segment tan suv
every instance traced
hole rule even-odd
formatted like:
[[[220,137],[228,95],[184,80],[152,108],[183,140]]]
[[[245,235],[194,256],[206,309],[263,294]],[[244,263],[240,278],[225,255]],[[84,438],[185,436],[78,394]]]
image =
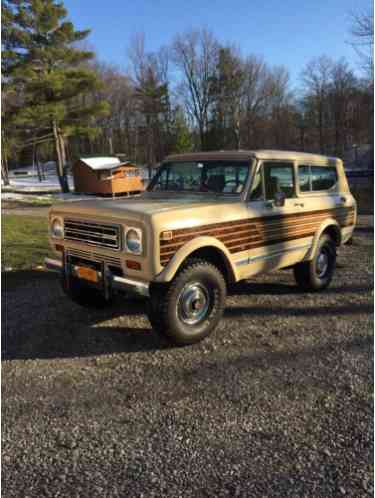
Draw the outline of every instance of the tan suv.
[[[194,153],[167,157],[144,194],[134,199],[92,200],[61,204],[51,208],[49,216],[51,245],[56,255],[56,259],[46,259],[46,267],[61,272],[63,288],[73,301],[85,306],[100,306],[109,303],[115,290],[133,291],[149,297],[148,314],[152,327],[178,344],[191,344],[207,336],[216,326],[222,316],[228,285],[258,274],[292,266],[298,286],[306,290],[315,291],[328,287],[334,273],[337,247],[351,239],[356,221],[356,203],[350,192],[341,159],[296,152],[259,150],[249,151]]]

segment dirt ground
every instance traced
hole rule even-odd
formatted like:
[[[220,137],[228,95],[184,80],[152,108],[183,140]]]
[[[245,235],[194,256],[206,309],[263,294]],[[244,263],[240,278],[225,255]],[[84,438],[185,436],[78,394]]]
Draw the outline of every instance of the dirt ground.
[[[62,295],[56,275],[40,272],[16,272],[7,274],[4,291],[2,389],[2,480],[4,497],[225,497],[364,497],[373,495],[373,316],[373,218],[360,218],[354,244],[339,249],[337,272],[330,288],[319,294],[300,293],[295,286],[292,271],[282,271],[239,284],[232,291],[223,320],[214,334],[202,343],[186,348],[171,347],[153,334],[144,313],[145,301],[118,299],[112,309],[88,311],[73,304]]]

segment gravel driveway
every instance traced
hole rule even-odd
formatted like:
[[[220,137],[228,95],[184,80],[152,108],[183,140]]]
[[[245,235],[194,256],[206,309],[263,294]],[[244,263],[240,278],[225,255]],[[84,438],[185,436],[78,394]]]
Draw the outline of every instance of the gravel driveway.
[[[373,412],[373,387],[372,383],[373,339],[372,316],[373,229],[364,219],[358,228],[354,245],[340,248],[336,275],[330,289],[320,294],[302,294],[297,291],[291,271],[283,271],[238,285],[234,288],[220,327],[209,339],[195,346],[183,348],[171,347],[154,336],[146,319],[143,300],[118,301],[110,311],[87,311],[69,302],[62,294],[56,276],[41,272],[23,272],[8,274],[3,340],[6,351],[3,363],[2,445],[3,497],[10,497],[203,497],[358,497],[372,496]]]

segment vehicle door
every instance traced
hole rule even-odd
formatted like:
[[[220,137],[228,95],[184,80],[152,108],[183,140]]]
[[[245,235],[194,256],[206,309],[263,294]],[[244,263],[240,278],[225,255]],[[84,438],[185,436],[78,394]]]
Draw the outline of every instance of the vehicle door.
[[[303,258],[311,245],[312,239],[306,233],[303,217],[303,208],[297,196],[295,170],[295,165],[293,161],[264,160],[258,163],[256,171],[254,175],[247,202],[247,207],[252,229],[252,235],[248,245],[248,260],[241,272],[249,276],[293,264]]]

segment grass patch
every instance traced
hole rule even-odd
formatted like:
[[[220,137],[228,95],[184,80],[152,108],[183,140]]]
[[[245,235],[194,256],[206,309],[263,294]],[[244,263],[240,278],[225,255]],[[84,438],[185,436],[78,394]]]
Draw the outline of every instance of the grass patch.
[[[8,199],[2,200],[2,207],[6,209],[18,208],[29,207],[48,207],[52,206],[52,204],[58,200],[49,195],[41,196],[37,196],[31,195],[28,198],[26,195],[22,198],[18,199]]]
[[[26,198],[24,198],[18,202],[24,206],[39,207],[50,207],[55,201],[53,198],[40,196],[41,197],[30,197],[30,199]]]
[[[39,217],[8,215],[3,215],[1,231],[2,237],[2,271],[5,269],[20,270],[31,269],[43,264],[44,257],[51,254],[50,247],[48,241],[48,223],[46,219]]]

